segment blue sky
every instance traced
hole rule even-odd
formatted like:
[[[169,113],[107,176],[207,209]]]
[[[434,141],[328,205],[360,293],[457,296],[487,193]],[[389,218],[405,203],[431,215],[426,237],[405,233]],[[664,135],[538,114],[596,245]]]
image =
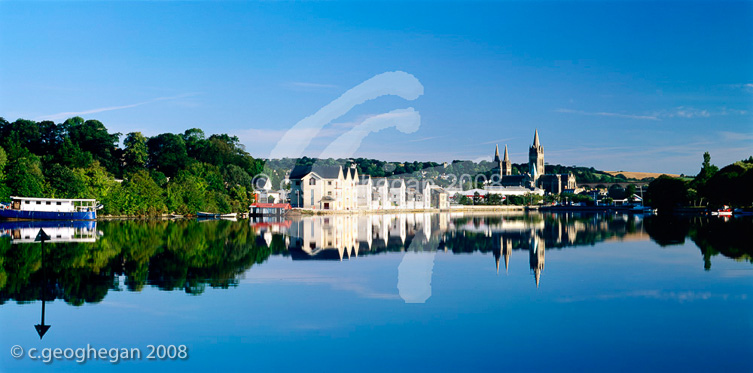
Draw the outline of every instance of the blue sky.
[[[392,2],[156,2],[0,2],[0,115],[11,121],[18,118],[63,120],[74,115],[101,120],[111,131],[156,134],[198,127],[209,133],[237,134],[253,156],[266,157],[286,130],[365,80],[387,71],[404,71],[416,77],[424,87],[424,94],[412,102],[390,95],[363,103],[328,125],[303,153],[316,157],[334,138],[370,117],[396,109],[412,107],[421,114],[421,127],[411,135],[389,128],[368,136],[355,155],[390,160],[416,160],[491,159],[495,144],[508,144],[513,163],[525,162],[534,131],[538,127],[548,163],[590,166],[606,170],[646,171],[696,174],[704,151],[711,152],[713,164],[724,165],[753,155],[753,2],[476,2],[472,3]]]

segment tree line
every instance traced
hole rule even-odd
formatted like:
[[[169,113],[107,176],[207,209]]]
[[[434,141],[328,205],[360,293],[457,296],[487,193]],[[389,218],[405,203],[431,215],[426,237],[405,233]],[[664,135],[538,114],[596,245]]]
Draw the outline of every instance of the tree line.
[[[170,212],[192,215],[198,211],[229,212],[246,211],[253,198],[253,177],[262,171],[264,162],[250,156],[237,137],[224,134],[217,134],[206,137],[202,129],[192,128],[180,134],[164,133],[150,138],[137,131],[124,135],[123,146],[119,146],[122,133],[110,133],[101,121],[74,117],[60,123],[19,119],[11,123],[0,117],[0,201],[6,201],[9,196],[68,198],[95,198],[104,204],[103,214],[147,216]]]
[[[660,210],[669,211],[683,207],[707,207],[716,208],[726,205],[734,207],[753,207],[753,156],[726,166],[720,169],[711,163],[711,155],[706,151],[699,174],[692,178],[676,178],[663,175],[650,183],[646,194],[647,204]]]

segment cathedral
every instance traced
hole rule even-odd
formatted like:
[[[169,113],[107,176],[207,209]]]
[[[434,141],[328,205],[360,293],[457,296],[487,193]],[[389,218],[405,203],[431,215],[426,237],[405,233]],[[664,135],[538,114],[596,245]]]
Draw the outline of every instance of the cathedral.
[[[518,175],[512,175],[512,164],[509,158],[507,146],[505,144],[504,158],[500,161],[499,149],[497,145],[494,158],[495,167],[492,172],[492,185],[507,187],[515,187],[538,188],[543,189],[545,192],[558,194],[568,190],[573,190],[577,187],[574,175],[572,173],[566,174],[545,174],[544,149],[540,143],[538,131],[536,129],[532,146],[529,149],[529,173]]]

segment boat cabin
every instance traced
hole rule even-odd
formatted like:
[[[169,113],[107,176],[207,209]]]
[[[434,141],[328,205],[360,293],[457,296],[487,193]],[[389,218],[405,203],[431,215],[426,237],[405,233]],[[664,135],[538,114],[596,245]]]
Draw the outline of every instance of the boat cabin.
[[[96,211],[98,207],[95,199],[63,199],[45,198],[23,197],[16,197],[12,196],[9,209],[23,211],[48,212],[91,212]]]

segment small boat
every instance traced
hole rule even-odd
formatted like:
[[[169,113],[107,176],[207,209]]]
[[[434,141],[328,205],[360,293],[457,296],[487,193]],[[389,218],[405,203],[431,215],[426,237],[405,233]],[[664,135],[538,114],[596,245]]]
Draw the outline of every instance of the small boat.
[[[733,214],[733,210],[729,208],[730,207],[725,205],[722,209],[719,209],[715,211],[712,211],[711,214],[713,216],[732,216]]]
[[[96,220],[96,211],[104,207],[93,199],[62,199],[48,198],[18,197],[12,196],[10,204],[0,204],[0,220]]]
[[[237,213],[233,213],[221,214],[217,213],[201,212],[197,212],[197,217],[200,218],[210,218],[215,219],[219,218],[234,219],[237,217]]]

